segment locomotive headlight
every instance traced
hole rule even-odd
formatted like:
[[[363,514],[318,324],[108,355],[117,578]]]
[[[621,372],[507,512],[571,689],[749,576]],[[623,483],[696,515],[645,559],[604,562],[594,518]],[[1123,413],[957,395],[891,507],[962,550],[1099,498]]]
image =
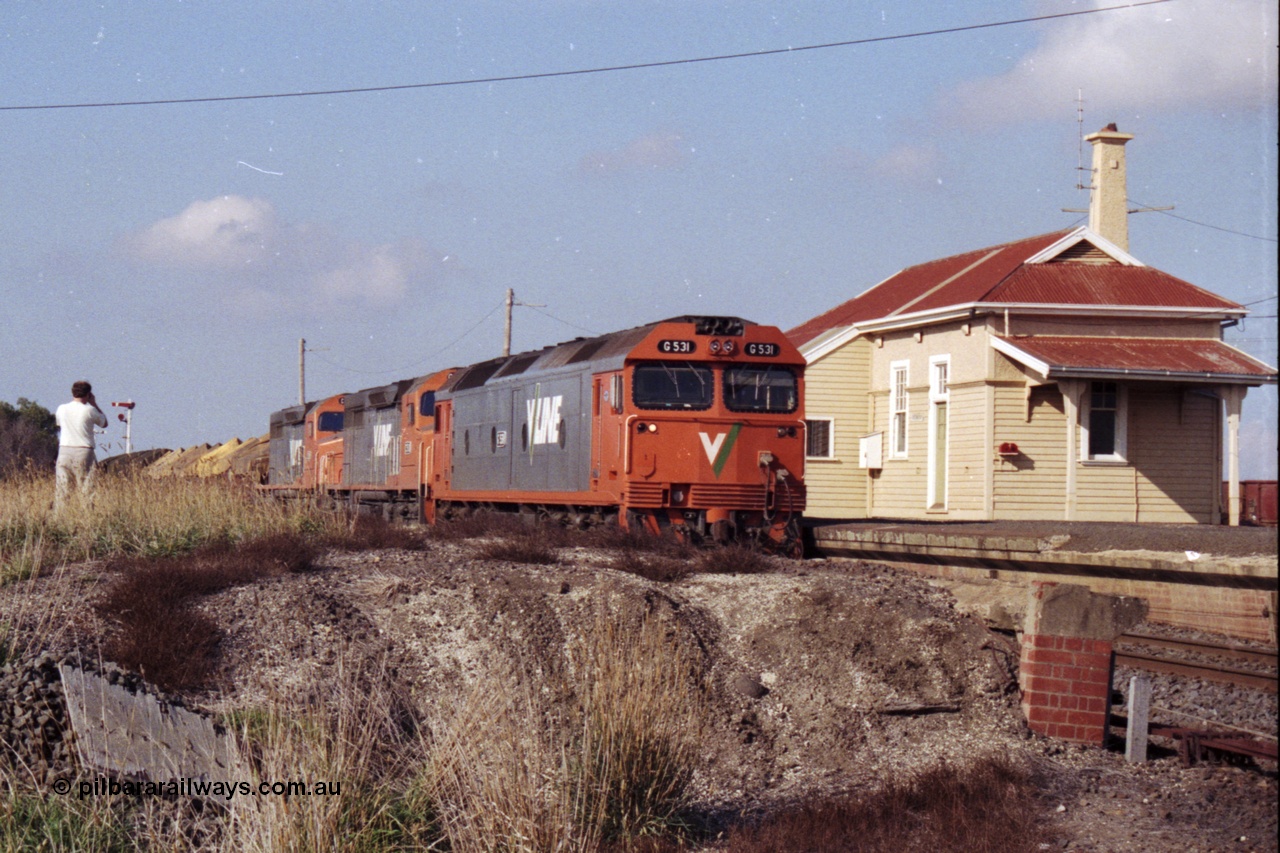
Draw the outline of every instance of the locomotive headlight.
[[[649,423],[639,422],[637,425],[637,429],[638,433],[656,433],[658,429],[657,423]]]
[[[656,433],[658,430],[658,425],[655,423],[650,423],[648,426],[648,431],[651,433]]]
[[[735,343],[732,341],[724,341],[722,345],[722,351],[724,355],[729,355],[733,353],[735,349]]]
[[[712,354],[719,354],[721,350],[721,342],[717,340],[713,340],[710,344],[709,349]]]

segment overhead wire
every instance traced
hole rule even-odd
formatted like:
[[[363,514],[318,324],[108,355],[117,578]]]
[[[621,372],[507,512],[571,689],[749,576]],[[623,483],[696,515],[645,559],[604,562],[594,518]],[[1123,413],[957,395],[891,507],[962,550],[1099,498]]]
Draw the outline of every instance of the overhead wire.
[[[539,72],[417,83],[256,94],[121,101],[10,105],[0,105],[0,111],[32,111],[193,104],[361,94],[535,80],[639,70],[774,56],[952,34],[1082,16],[1167,3],[1173,0],[1142,0],[1097,8],[1039,15],[1015,19],[883,36],[877,36],[817,44],[734,53],[557,71]]]
[[[1143,204],[1135,200],[1129,199],[1144,212],[1156,212],[1184,222],[1222,232],[1257,240],[1275,243],[1280,242],[1277,238],[1267,237],[1253,234],[1210,224],[1174,214],[1169,211]]]
[[[352,368],[336,363],[329,359],[321,356],[320,360],[331,366],[350,373],[365,375],[396,373],[412,369],[422,369],[435,357],[447,351],[469,335],[478,328],[497,311],[504,306],[505,302],[499,302],[482,317],[462,333],[445,345],[425,355],[421,358],[397,368],[381,368],[371,371]]]

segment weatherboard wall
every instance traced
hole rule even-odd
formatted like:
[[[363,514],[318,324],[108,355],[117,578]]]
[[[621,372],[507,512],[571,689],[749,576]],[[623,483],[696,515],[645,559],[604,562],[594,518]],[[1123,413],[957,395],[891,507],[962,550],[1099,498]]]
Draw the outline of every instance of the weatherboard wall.
[[[806,459],[805,481],[808,496],[806,512],[811,517],[860,518],[867,516],[867,470],[859,467],[859,442],[861,437],[871,431],[869,399],[865,391],[871,346],[864,340],[857,340],[808,366],[805,375],[805,410],[807,419],[830,419],[832,423],[833,456],[823,459]]]

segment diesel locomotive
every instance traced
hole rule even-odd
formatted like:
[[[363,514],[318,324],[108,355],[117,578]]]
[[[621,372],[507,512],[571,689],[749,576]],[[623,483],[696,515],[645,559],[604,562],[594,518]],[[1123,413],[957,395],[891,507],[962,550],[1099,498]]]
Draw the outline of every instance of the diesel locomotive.
[[[596,337],[584,338],[286,409],[271,415],[269,490],[285,496],[310,494],[355,508],[379,507],[385,514],[435,522],[482,509],[521,513],[576,526],[611,523],[657,533],[668,529],[691,541],[752,541],[784,554],[801,552],[799,521],[804,508],[804,358],[776,327],[758,325],[735,317],[683,316]]]

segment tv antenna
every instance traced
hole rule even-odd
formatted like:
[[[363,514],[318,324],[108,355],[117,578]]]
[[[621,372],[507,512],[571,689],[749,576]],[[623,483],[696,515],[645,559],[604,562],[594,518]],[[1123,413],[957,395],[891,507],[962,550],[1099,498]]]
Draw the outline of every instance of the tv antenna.
[[[1084,121],[1083,97],[1082,89],[1078,89],[1076,102],[1078,150],[1077,179],[1075,186],[1076,190],[1083,190],[1091,192],[1095,189],[1093,171],[1092,166],[1086,168],[1084,164],[1083,149],[1085,135],[1083,131]],[[1133,208],[1127,208],[1126,213],[1170,211],[1175,209],[1174,205],[1166,206],[1141,206]],[[1090,208],[1061,208],[1062,212],[1079,213],[1090,213]],[[1079,176],[1085,172],[1089,172],[1089,181],[1084,184]],[[1115,130],[1115,125],[1109,125],[1110,130]]]

